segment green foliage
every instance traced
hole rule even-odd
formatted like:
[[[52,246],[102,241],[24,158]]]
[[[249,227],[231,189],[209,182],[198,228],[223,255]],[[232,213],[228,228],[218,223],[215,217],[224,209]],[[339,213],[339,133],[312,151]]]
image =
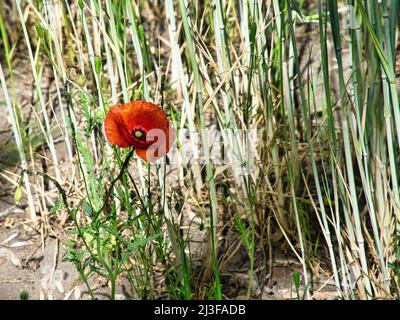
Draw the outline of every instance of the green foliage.
[[[20,299],[23,300],[28,300],[29,298],[29,294],[28,292],[24,290],[25,291],[21,291],[20,294]]]

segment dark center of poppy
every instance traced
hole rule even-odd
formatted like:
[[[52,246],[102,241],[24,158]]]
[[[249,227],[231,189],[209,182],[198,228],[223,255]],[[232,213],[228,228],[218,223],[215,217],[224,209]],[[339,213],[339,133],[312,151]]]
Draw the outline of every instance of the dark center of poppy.
[[[145,142],[146,138],[146,134],[144,130],[140,129],[134,129],[132,132],[133,135],[136,139],[140,140],[144,140]]]

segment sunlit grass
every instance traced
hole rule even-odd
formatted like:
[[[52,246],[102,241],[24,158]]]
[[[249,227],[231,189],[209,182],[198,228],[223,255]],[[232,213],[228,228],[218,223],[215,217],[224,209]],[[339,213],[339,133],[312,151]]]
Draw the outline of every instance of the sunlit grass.
[[[91,279],[94,273],[110,282],[110,296],[114,299],[119,278],[127,278],[135,298],[206,299],[234,298],[224,286],[223,272],[231,259],[226,248],[228,229],[233,231],[248,254],[246,298],[256,298],[256,273],[260,265],[271,265],[277,245],[282,245],[298,259],[301,272],[294,275],[297,298],[312,299],[312,277],[321,272],[333,281],[337,298],[364,299],[399,297],[399,245],[400,199],[398,183],[400,136],[400,113],[397,88],[398,1],[318,1],[312,6],[306,1],[224,1],[220,0],[147,2],[99,0],[45,1],[14,0],[0,12],[0,61],[1,103],[6,106],[19,159],[14,169],[21,175],[19,183],[27,197],[29,217],[33,224],[45,224],[50,213],[65,229],[64,242],[68,249],[66,260],[73,262],[92,295]],[[184,156],[169,164],[146,164],[133,153],[110,145],[104,136],[103,123],[106,113],[114,103],[136,100],[143,99],[160,105],[169,115],[177,131],[176,152]],[[31,74],[35,100],[31,106],[22,106],[16,91],[15,74],[17,53],[26,57],[24,71]],[[217,127],[226,163],[211,162],[210,142],[206,131]],[[43,173],[28,134],[39,129],[48,171]],[[299,38],[307,25],[316,40],[302,51]],[[50,188],[60,193],[58,201],[47,198],[42,179],[50,180]],[[202,155],[196,146],[200,141],[205,162],[186,163],[186,155],[195,159]],[[202,237],[202,248],[195,250],[191,240],[194,234]],[[31,108],[30,123],[24,123],[22,108]],[[52,79],[51,95],[43,86],[50,72]],[[55,143],[60,135],[63,141],[62,153]],[[319,266],[321,261],[328,262],[328,269]],[[13,14],[13,25],[6,20]]]

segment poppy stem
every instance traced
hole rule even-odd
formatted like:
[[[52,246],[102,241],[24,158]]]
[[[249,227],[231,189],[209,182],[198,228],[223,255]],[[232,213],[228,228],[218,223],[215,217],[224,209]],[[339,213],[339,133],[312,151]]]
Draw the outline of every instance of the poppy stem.
[[[26,173],[27,175],[34,176],[39,176],[43,177],[43,178],[51,181],[56,187],[60,193],[62,201],[68,214],[72,217],[73,217],[73,213],[68,204],[68,200],[67,195],[64,189],[63,189],[58,181],[47,174],[43,172],[34,172],[30,170],[26,169],[23,169],[21,173],[21,177]]]
[[[131,180],[133,185],[135,189],[135,191],[140,201],[143,208],[143,211],[144,209],[147,213],[147,211],[146,207],[140,195],[140,193],[138,189],[134,179],[130,173],[128,171],[128,175]]]
[[[129,162],[133,155],[135,150],[136,149],[132,148],[129,153],[126,157],[123,163],[120,171],[117,177],[112,181],[110,186],[107,190],[104,198],[102,207],[95,213],[98,214],[106,207],[108,199],[110,196],[112,189],[113,189],[116,182],[121,179],[125,171],[128,166]]]

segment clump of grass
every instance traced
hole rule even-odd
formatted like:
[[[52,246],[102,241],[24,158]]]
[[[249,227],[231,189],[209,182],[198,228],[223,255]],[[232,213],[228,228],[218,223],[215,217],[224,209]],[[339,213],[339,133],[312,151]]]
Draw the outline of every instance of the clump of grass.
[[[29,298],[29,293],[26,291],[21,291],[20,294],[20,299],[23,300],[28,300]]]

